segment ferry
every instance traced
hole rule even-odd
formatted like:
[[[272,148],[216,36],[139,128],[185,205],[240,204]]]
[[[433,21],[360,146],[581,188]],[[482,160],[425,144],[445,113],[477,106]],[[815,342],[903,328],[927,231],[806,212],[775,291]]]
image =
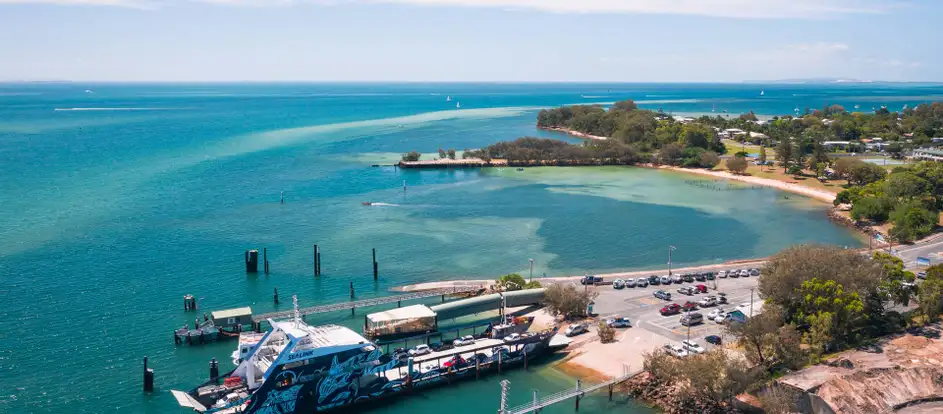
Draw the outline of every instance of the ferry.
[[[481,373],[522,364],[565,346],[565,342],[551,341],[556,336],[556,330],[522,335],[501,339],[484,338],[466,339],[451,349],[412,356],[383,354],[379,346],[349,328],[336,325],[309,326],[296,313],[292,321],[267,321],[272,327],[258,342],[250,345],[236,368],[217,379],[212,379],[187,392],[175,390],[171,391],[180,405],[198,412],[223,414],[254,413],[306,414],[344,409],[351,406],[402,395],[412,390],[426,388],[474,377]]]

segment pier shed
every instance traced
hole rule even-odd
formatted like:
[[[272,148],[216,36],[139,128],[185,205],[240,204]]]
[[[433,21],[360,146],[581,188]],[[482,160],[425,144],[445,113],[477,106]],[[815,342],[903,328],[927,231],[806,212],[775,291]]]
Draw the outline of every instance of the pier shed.
[[[429,307],[420,304],[366,315],[365,320],[364,332],[367,337],[373,338],[395,336],[410,334],[434,332],[437,328],[437,315]]]
[[[252,316],[252,311],[250,307],[237,308],[211,312],[211,318],[214,325],[220,328],[230,328],[236,326],[250,325],[253,323]]]

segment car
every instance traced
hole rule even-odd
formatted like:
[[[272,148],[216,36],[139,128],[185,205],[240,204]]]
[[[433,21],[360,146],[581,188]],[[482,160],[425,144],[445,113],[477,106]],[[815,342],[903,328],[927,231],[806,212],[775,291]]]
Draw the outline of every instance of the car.
[[[659,285],[661,282],[660,278],[657,276],[653,276],[655,275],[648,277],[648,283],[651,285]]]
[[[690,311],[695,310],[698,308],[696,303],[691,301],[686,301],[684,305],[682,305],[682,308],[686,311]]]
[[[752,269],[750,269],[749,272],[750,276],[760,276],[761,272],[760,269],[754,268]]]
[[[447,368],[456,367],[462,366],[466,364],[466,360],[459,355],[455,355],[444,363],[443,367]]]
[[[658,290],[653,293],[654,297],[665,300],[671,300],[671,294],[662,290]]]
[[[717,275],[718,278],[727,278],[727,272],[726,270],[722,270],[718,272]]]
[[[693,274],[684,274],[680,276],[682,277],[680,278],[684,281],[682,282],[690,283],[694,281],[694,277]]]
[[[749,270],[744,269],[739,272],[740,277],[748,277],[751,275]]]
[[[643,278],[638,278],[636,281],[636,286],[639,287],[648,287],[649,283],[647,279]]]
[[[706,337],[705,336],[705,341],[711,344],[716,345],[721,345],[722,341],[721,337],[717,335],[711,335]]]
[[[715,323],[720,324],[722,324],[726,322],[728,318],[728,316],[730,312],[724,312],[723,314],[719,315],[712,319]]]
[[[922,271],[917,273],[916,277],[920,279],[924,279],[925,280],[927,276],[927,272],[926,271]]]
[[[625,287],[630,288],[634,288],[636,285],[636,281],[637,280],[629,278],[631,279],[627,279],[624,281]]]
[[[570,337],[578,335],[584,333],[588,332],[588,325],[584,323],[579,323],[577,324],[572,324],[568,326],[564,333],[565,336]]]
[[[430,346],[425,344],[421,344],[408,351],[408,356],[418,356],[428,354],[433,352]]]
[[[453,341],[453,344],[455,347],[471,345],[475,343],[475,338],[471,335],[467,335],[462,337],[461,337]]]
[[[695,290],[693,287],[689,286],[685,286],[678,289],[677,290],[679,293],[687,295],[693,295],[695,294]]]
[[[706,281],[706,274],[702,273],[696,273],[693,278],[695,281],[699,281],[701,282]]]
[[[680,320],[681,325],[686,326],[691,326],[703,323],[704,318],[702,314],[698,312],[687,312],[683,314]]]
[[[672,303],[672,304],[664,306],[665,307],[661,308],[659,312],[664,316],[677,314],[681,312],[681,306],[675,303]]]
[[[698,305],[702,307],[707,307],[716,306],[717,304],[717,298],[714,296],[707,296],[702,299],[702,300],[698,302]]]
[[[614,289],[623,289],[625,286],[625,282],[621,279],[616,279],[613,283],[612,285]]]
[[[704,348],[695,342],[690,340],[683,340],[681,343],[682,348],[690,353],[695,354],[700,354],[705,352]]]
[[[631,327],[629,319],[616,316],[606,320],[606,324],[610,327],[614,328],[618,328]]]
[[[665,285],[668,285],[672,283],[672,279],[669,276],[665,275],[667,276],[663,276],[660,278],[660,282]]]
[[[699,285],[695,285],[694,288],[696,291],[696,293],[707,293],[708,290],[706,286],[702,284],[697,284]]]
[[[664,347],[667,353],[676,357],[681,358],[688,357],[689,353],[678,345],[670,344],[665,344]]]
[[[916,291],[917,286],[916,285],[915,283],[911,282],[902,282],[901,285],[904,288]]]
[[[728,303],[728,300],[726,296],[726,293],[720,292],[717,294],[718,303],[720,304],[724,304]]]
[[[707,280],[715,280],[715,274],[712,272],[707,272],[706,275],[705,274]]]
[[[739,276],[739,269],[734,270],[728,271],[728,277],[734,278],[738,278]]]
[[[504,342],[513,342],[518,340],[521,339],[521,335],[518,333],[513,333],[503,338]]]
[[[581,279],[580,283],[583,285],[592,285],[603,282],[603,278],[601,277],[596,276],[592,275],[586,275]]]
[[[727,311],[723,308],[716,308],[707,314],[707,318],[711,320],[713,320],[719,316],[724,317],[727,313]]]

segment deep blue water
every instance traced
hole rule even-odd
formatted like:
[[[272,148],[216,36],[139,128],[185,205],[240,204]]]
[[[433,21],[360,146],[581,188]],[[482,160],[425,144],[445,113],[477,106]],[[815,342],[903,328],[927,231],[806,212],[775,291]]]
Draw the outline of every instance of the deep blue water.
[[[387,288],[411,282],[493,276],[525,269],[533,257],[537,274],[553,275],[662,266],[667,243],[677,245],[674,262],[693,264],[767,255],[793,243],[815,241],[856,247],[861,242],[847,230],[829,224],[819,203],[765,189],[711,191],[685,184],[686,175],[631,168],[546,169],[471,171],[404,171],[370,164],[391,164],[403,151],[418,150],[430,156],[439,148],[473,148],[526,135],[573,139],[534,128],[538,108],[569,104],[635,99],[644,107],[675,112],[791,113],[793,108],[838,103],[847,107],[885,105],[893,109],[943,97],[943,87],[931,85],[847,85],[351,84],[0,84],[0,295],[7,303],[0,310],[0,412],[175,412],[168,389],[186,387],[203,379],[209,358],[229,356],[232,344],[175,349],[170,333],[193,317],[182,312],[182,295],[198,295],[203,311],[251,304],[258,311],[272,310],[271,292],[276,285],[284,299],[296,292],[303,306],[346,299],[348,281],[354,281],[359,297],[386,294]],[[399,401],[390,412],[427,412],[438,398],[476,395],[453,410],[464,414],[497,409],[497,380],[430,392],[426,397]],[[569,386],[569,380],[549,368],[542,376],[513,375],[525,399],[531,387],[551,392]],[[246,277],[242,267],[244,249],[268,247],[273,274]],[[140,359],[147,354],[158,373],[159,393],[140,395]],[[324,277],[311,276],[311,246],[322,245]],[[375,284],[370,276],[370,248],[377,248],[382,278]],[[362,316],[332,315],[324,317],[355,326]],[[361,201],[385,202],[391,206],[363,208]]]

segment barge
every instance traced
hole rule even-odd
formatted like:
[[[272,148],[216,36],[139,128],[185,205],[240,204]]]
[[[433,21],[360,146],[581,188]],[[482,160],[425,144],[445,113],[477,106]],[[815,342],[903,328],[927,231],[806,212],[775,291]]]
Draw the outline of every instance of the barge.
[[[268,321],[272,328],[248,352],[236,368],[219,379],[213,379],[187,392],[174,390],[173,394],[181,406],[203,413],[233,414],[238,413],[254,413],[305,414],[343,409],[355,405],[407,394],[411,391],[478,376],[489,371],[497,371],[519,365],[526,366],[529,361],[566,346],[553,340],[557,330],[521,335],[512,341],[482,337],[469,344],[420,356],[385,355],[377,345],[349,328],[335,325],[309,326],[297,315],[290,321]]]

